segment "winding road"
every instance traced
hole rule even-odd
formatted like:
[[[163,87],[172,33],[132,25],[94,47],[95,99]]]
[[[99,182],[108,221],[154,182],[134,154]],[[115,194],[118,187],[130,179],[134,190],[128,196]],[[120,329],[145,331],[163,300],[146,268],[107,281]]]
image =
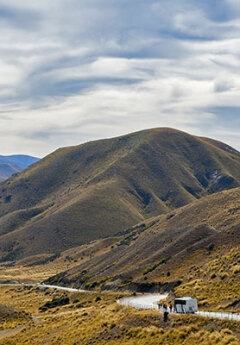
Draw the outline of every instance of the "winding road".
[[[166,295],[154,294],[150,295],[146,294],[147,295],[135,296],[127,297],[119,299],[119,303],[125,306],[130,306],[139,309],[158,309],[158,305],[157,302],[166,298],[168,296]],[[240,314],[221,312],[209,312],[199,311],[194,315],[198,315],[202,317],[205,317],[221,319],[225,319],[237,321],[240,321]]]
[[[156,294],[142,294],[144,295],[136,296],[126,297],[119,299],[119,303],[125,306],[129,306],[133,307],[137,309],[158,309],[157,302],[166,298],[168,295]],[[240,321],[240,314],[235,313],[217,312],[199,311],[194,314],[203,317],[215,318],[220,319],[226,319],[236,321]],[[44,287],[54,289],[71,292],[89,292],[91,291],[72,288],[63,287],[52,285],[48,285],[36,283],[37,284],[0,284],[0,285],[4,286],[8,285],[15,286],[23,286]]]

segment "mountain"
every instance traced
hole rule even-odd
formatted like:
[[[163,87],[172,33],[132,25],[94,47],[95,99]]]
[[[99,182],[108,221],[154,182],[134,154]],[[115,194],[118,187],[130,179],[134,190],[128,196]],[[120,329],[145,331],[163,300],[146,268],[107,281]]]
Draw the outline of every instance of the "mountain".
[[[2,182],[11,176],[19,171],[20,171],[19,167],[18,167],[13,164],[0,162],[0,182]]]
[[[40,159],[38,158],[26,155],[14,155],[6,156],[0,155],[0,183],[14,174],[26,168]]]
[[[69,286],[107,289],[111,290],[150,291],[168,290],[174,288],[179,296],[189,295],[197,297],[200,305],[204,305],[207,299],[209,305],[217,305],[221,308],[240,308],[239,290],[240,286],[240,187],[228,191],[224,191],[203,198],[183,207],[141,223],[117,236],[104,240],[97,241],[90,245],[80,247],[62,254],[65,259],[70,257],[73,262],[83,262],[75,267],[49,279],[49,283],[65,284]]]
[[[91,142],[74,147],[61,148],[0,185],[0,253],[3,260],[15,259],[41,253],[57,253],[72,247],[115,234],[151,217],[171,211],[209,194],[240,186],[240,153],[227,145],[207,138],[196,137],[180,131],[166,128],[158,128],[134,133],[116,138]]]

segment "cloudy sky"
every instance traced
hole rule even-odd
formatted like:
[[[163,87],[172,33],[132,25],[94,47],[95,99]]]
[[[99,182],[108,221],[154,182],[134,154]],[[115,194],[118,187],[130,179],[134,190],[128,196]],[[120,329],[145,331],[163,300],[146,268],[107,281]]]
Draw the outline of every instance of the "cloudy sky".
[[[147,128],[167,126],[184,130],[193,134],[207,136],[225,141],[240,150],[240,0],[82,0],[0,0],[0,103],[0,126],[1,154],[25,153],[42,157],[61,146],[73,145],[95,139],[109,137]]]

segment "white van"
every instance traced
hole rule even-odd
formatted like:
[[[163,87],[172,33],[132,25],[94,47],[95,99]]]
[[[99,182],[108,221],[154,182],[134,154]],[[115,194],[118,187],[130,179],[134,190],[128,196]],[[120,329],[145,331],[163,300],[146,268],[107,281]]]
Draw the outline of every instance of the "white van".
[[[195,313],[198,311],[198,307],[197,300],[189,297],[186,297],[182,298],[176,298],[174,304],[174,308],[176,313]]]

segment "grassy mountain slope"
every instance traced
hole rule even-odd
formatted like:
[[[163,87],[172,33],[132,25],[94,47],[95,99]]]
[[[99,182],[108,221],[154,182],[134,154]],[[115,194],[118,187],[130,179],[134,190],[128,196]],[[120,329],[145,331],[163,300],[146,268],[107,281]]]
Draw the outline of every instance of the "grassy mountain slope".
[[[185,205],[203,196],[240,185],[240,156],[238,152],[226,145],[209,139],[195,137],[179,131],[164,128],[143,131],[116,138],[87,143],[79,146],[60,149],[40,161],[1,185],[0,192],[0,253],[4,260],[13,259],[40,253],[53,253],[103,237],[112,235],[143,220]]]
[[[240,309],[239,291],[240,285],[240,188],[224,191],[201,199],[167,214],[156,217],[130,229],[118,237],[112,238],[116,242],[110,242],[106,249],[106,243],[102,243],[102,254],[99,249],[100,245],[98,241],[88,248],[76,249],[71,254],[72,261],[81,259],[82,263],[61,274],[50,279],[50,282],[91,288],[120,289],[136,291],[143,291],[174,288],[178,295],[185,295],[196,296],[202,306],[207,305],[213,308],[217,307],[221,309],[229,308],[233,310]]]

